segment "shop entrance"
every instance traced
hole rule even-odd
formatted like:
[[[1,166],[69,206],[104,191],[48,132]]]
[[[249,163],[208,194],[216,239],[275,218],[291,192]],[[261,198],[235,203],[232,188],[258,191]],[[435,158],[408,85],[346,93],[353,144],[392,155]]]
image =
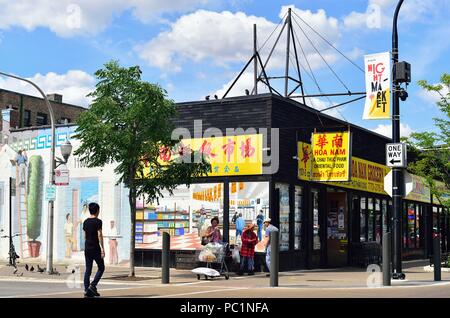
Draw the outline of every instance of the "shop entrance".
[[[327,195],[327,230],[326,234],[327,250],[327,267],[333,267],[346,266],[348,261],[348,236],[347,238],[348,228],[347,195],[346,192],[334,191],[328,188]]]

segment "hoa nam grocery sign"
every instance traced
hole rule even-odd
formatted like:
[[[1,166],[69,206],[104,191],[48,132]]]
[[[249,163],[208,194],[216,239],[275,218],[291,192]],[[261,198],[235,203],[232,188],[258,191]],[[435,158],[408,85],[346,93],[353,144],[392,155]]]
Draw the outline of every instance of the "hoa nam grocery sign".
[[[311,181],[348,181],[350,178],[350,156],[351,152],[350,143],[350,132],[328,132],[326,133],[312,133],[312,152],[311,177]]]
[[[349,181],[335,182],[326,182],[329,184],[352,189],[382,194],[386,194],[384,191],[384,178],[390,170],[388,167],[369,161],[352,156],[351,161],[351,178]],[[298,142],[298,177],[300,180],[313,181],[311,177],[312,151],[310,143]]]

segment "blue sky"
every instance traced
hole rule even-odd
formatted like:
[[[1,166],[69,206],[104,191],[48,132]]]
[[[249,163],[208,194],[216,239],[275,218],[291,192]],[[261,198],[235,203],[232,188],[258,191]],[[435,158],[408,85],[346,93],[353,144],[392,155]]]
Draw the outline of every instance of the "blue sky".
[[[391,23],[395,0],[320,0],[284,1],[254,0],[170,0],[166,1],[146,0],[121,1],[117,0],[62,0],[57,2],[49,0],[0,0],[0,70],[34,79],[49,93],[58,92],[63,94],[65,101],[85,105],[90,102],[85,96],[95,85],[94,72],[110,59],[118,59],[124,65],[141,65],[144,80],[158,83],[168,91],[170,97],[178,102],[203,99],[205,95],[221,94],[252,55],[252,24],[257,23],[260,47],[278,23],[288,6],[362,68],[365,54],[389,51],[391,47]],[[450,23],[448,18],[450,11],[450,0],[406,0],[400,15],[399,27],[400,59],[412,63],[413,83],[408,87],[409,99],[401,104],[401,112],[405,135],[413,131],[435,130],[432,118],[440,115],[435,103],[436,97],[422,91],[415,83],[421,78],[437,84],[441,73],[450,71]],[[364,74],[342,58],[302,25],[309,36],[344,83],[353,91],[364,91]],[[330,114],[381,133],[390,132],[389,120],[362,121],[363,100],[330,112]],[[317,57],[305,38],[299,36],[323,92],[345,92],[344,88]],[[306,61],[301,57],[303,78],[308,94],[319,93],[309,76]],[[0,79],[0,87],[35,94],[30,88],[11,80]],[[276,51],[273,65],[269,67],[270,75],[282,75],[282,54]],[[251,89],[250,73],[239,82],[233,94],[242,94],[245,88]],[[308,101],[310,105],[319,108],[328,106],[331,101],[323,99]],[[273,41],[273,36],[260,53],[264,60]],[[343,98],[331,98],[332,103],[343,102]]]

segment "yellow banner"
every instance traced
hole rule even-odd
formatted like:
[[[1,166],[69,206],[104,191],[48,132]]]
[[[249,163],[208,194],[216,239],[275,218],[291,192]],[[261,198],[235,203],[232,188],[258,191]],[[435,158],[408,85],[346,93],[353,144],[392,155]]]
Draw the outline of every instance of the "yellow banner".
[[[386,52],[382,53],[367,55],[365,57],[365,72],[366,94],[366,101],[363,115],[363,119],[390,119],[390,88],[391,80],[390,53]]]
[[[257,175],[262,174],[262,154],[263,140],[261,134],[218,137],[185,139],[178,145],[171,150],[162,146],[158,160],[162,164],[168,163],[179,156],[180,149],[189,149],[203,154],[204,158],[211,164],[211,171],[207,176],[225,176],[248,175]],[[144,176],[150,176],[150,168],[144,168]]]
[[[351,151],[350,144],[350,132],[327,132],[325,133],[313,133],[312,138],[312,155],[311,178],[312,181],[348,181],[350,178],[350,155]]]
[[[431,203],[431,193],[430,189],[426,184],[425,179],[422,178],[416,175],[410,174],[412,178],[412,182],[413,186],[411,192],[404,198],[407,200],[419,201],[422,202]]]
[[[351,173],[351,180],[342,182],[327,182],[327,184],[363,191],[387,195],[384,189],[384,178],[390,170],[389,167],[352,156],[351,162],[352,166]],[[298,177],[300,180],[313,181],[311,177],[312,150],[310,144],[302,142],[298,142]]]

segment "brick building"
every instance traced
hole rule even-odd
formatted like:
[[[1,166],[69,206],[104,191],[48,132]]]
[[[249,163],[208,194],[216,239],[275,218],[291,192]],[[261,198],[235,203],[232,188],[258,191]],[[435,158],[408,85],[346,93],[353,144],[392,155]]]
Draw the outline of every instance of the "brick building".
[[[50,125],[50,114],[43,98],[36,97],[11,91],[0,89],[0,107],[2,120],[0,120],[0,130],[4,136],[8,135],[9,129],[16,128],[34,127],[39,126]],[[63,96],[58,94],[51,94],[47,96],[53,108],[56,124],[73,123],[86,108],[79,106],[66,103],[63,102]],[[5,137],[2,137],[1,143],[3,142]]]

